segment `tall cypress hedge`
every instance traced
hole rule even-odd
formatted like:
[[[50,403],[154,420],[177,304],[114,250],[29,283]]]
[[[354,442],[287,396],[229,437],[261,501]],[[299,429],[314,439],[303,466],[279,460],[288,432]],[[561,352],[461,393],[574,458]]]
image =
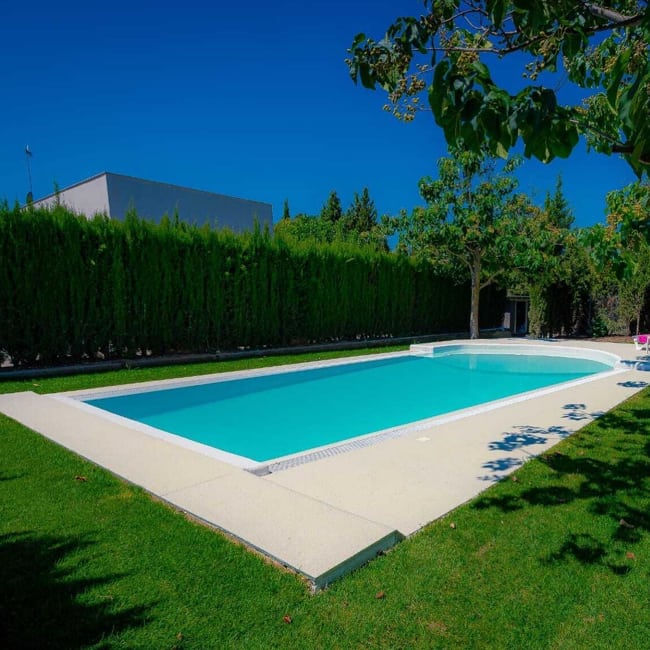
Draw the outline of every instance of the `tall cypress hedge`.
[[[105,357],[134,355],[138,350],[156,353],[207,351],[370,337],[397,336],[466,330],[468,320],[469,298],[467,286],[458,286],[434,273],[430,266],[399,255],[382,253],[341,243],[322,245],[303,243],[291,245],[260,230],[240,235],[191,226],[166,219],[158,226],[129,214],[123,222],[100,217],[89,220],[58,206],[51,210],[11,208],[0,206],[0,350],[18,364],[94,358],[100,351]],[[493,292],[482,299],[483,313],[502,312],[502,294]]]

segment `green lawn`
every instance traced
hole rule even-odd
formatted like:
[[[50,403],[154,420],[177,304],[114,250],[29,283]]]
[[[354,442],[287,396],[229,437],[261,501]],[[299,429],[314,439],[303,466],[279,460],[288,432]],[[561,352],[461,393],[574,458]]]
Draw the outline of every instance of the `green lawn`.
[[[219,533],[191,521],[135,488],[6,418],[0,417],[0,647],[5,648],[141,648],[146,649],[219,648],[649,648],[650,640],[650,390],[646,390],[561,443],[542,458],[530,462],[507,479],[321,593],[313,596],[299,577],[281,570]],[[286,357],[186,367],[126,371],[87,376],[0,384],[0,391],[31,390],[46,392],[287,362]],[[291,358],[297,362],[327,355]]]

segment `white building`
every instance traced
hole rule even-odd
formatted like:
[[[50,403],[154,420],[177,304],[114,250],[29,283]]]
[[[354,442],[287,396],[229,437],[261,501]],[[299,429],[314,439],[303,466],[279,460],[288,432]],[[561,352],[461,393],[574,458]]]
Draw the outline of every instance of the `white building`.
[[[252,229],[255,219],[262,225],[272,225],[272,208],[271,204],[239,198],[107,172],[104,172],[63,189],[56,193],[34,202],[34,207],[45,207],[60,203],[77,213],[90,217],[99,214],[105,214],[115,219],[123,219],[129,209],[134,208],[138,217],[159,223],[165,214],[172,218],[176,213],[182,221],[199,226],[209,223],[212,228],[227,227],[237,232]]]

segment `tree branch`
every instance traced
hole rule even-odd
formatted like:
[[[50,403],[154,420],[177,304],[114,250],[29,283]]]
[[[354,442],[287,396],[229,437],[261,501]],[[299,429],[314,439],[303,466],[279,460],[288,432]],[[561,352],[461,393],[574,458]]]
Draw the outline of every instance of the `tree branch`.
[[[626,24],[632,20],[641,19],[641,16],[627,16],[608,8],[604,7],[588,2],[584,2],[584,5],[590,12],[594,16],[607,19],[612,23],[619,25]]]
[[[451,18],[441,20],[439,24],[441,26],[454,22],[460,18],[469,15],[479,12],[481,14],[485,15],[484,12],[480,12],[477,8],[471,8],[459,12],[450,17]]]
[[[632,154],[634,151],[634,144],[630,143],[616,143],[612,145],[612,153],[628,154]],[[638,161],[644,164],[650,164],[650,158],[642,156],[640,156]]]
[[[583,6],[594,16],[604,18],[609,21],[605,24],[596,26],[584,31],[587,36],[606,31],[610,31],[614,29],[631,27],[641,23],[645,16],[641,13],[631,16],[627,16],[606,8],[587,2],[582,2]],[[490,53],[501,56],[516,52],[526,48],[553,34],[555,30],[543,32],[517,44],[510,44],[506,47],[481,48],[463,47],[431,47],[428,51],[439,52],[457,52]],[[494,30],[488,30],[485,35],[500,36],[506,43],[510,43],[510,32],[506,32],[502,29],[498,32]],[[445,22],[452,21],[462,16],[467,20],[466,14],[479,13],[484,16],[483,12],[476,10],[464,10]],[[515,31],[512,35],[519,33]]]
[[[572,118],[567,120],[582,130],[586,130],[591,132],[597,136],[602,138],[610,143],[612,147],[612,153],[628,154],[628,155],[633,153],[635,147],[633,143],[622,143],[619,139],[608,134],[590,125],[583,123],[579,120]],[[650,158],[640,157],[639,162],[646,164],[650,164]]]
[[[612,136],[598,129],[579,120],[575,118],[571,118],[567,121],[573,124],[582,130],[587,130],[604,139],[611,143],[614,147],[616,145],[623,146],[619,139]]]
[[[456,52],[483,53],[489,53],[499,55],[506,54],[520,48],[512,49],[513,50],[507,49],[500,50],[496,48],[487,48],[469,47],[454,46],[450,47],[436,47],[426,48],[431,52]]]

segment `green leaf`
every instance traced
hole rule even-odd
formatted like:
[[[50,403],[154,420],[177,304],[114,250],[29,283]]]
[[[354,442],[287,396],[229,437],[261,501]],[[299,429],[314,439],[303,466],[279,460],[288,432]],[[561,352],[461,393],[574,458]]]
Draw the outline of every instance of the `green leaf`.
[[[562,45],[562,52],[564,56],[570,59],[577,55],[582,49],[584,45],[582,35],[576,32],[570,32],[565,35]]]
[[[488,67],[483,63],[479,61],[476,61],[471,64],[471,68],[475,71],[478,77],[482,81],[491,81],[491,79]]]
[[[553,138],[548,141],[550,150],[554,157],[567,158],[570,154],[573,148],[571,145],[562,138]]]
[[[606,95],[609,103],[613,108],[617,108],[617,97],[620,87],[621,80],[626,72],[631,55],[631,49],[626,49],[620,53],[611,69],[611,75],[609,81],[606,86]]]
[[[376,85],[376,76],[370,65],[364,62],[361,62],[358,67],[359,72],[361,80],[363,86],[369,89],[375,89]]]
[[[462,107],[460,116],[463,121],[468,121],[473,119],[479,112],[482,106],[482,96],[478,91],[473,91],[467,99]]]
[[[447,94],[446,81],[446,76],[450,68],[450,64],[448,60],[444,59],[435,67],[434,73],[433,82],[429,89],[429,102],[436,121],[442,119],[445,98]]]
[[[545,88],[541,88],[539,95],[539,102],[546,113],[554,113],[557,107],[557,99],[555,94],[552,90]]]
[[[496,28],[501,27],[505,16],[507,3],[503,0],[488,0],[486,4],[488,15]]]

